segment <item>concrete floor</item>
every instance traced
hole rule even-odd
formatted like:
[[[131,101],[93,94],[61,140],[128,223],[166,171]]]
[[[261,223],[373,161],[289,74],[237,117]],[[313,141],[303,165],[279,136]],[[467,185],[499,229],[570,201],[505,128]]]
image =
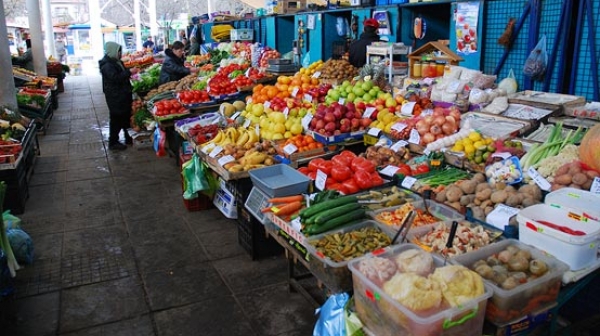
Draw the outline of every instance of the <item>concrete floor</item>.
[[[59,95],[59,105],[46,135],[39,137],[41,150],[29,188],[31,195],[22,218],[24,229],[32,236],[35,246],[35,263],[19,271],[16,280],[16,298],[4,304],[8,311],[0,328],[2,335],[199,335],[208,336],[261,335],[310,335],[316,320],[312,306],[300,294],[288,292],[286,259],[282,256],[253,262],[237,242],[236,222],[223,217],[217,209],[189,213],[182,204],[179,170],[172,158],[156,156],[152,150],[131,148],[121,152],[107,151],[108,111],[101,88],[101,79],[95,69],[88,76],[68,77],[65,81],[66,91]]]

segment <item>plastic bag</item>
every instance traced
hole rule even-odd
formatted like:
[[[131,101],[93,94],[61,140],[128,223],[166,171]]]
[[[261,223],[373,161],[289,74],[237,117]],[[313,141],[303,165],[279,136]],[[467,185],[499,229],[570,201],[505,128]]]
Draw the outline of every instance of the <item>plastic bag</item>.
[[[320,315],[313,331],[313,336],[346,336],[345,317],[345,306],[350,296],[346,293],[341,293],[339,294],[335,294],[330,296],[321,308],[317,309],[317,313]]]
[[[184,189],[183,198],[187,200],[198,198],[198,192],[211,192],[211,185],[206,177],[211,174],[205,163],[201,161],[198,155],[195,152],[190,160],[183,164],[182,175],[184,183]]]
[[[488,95],[485,91],[480,89],[475,88],[470,92],[469,99],[469,103],[474,104],[483,104],[488,102]]]
[[[348,24],[347,20],[342,17],[338,17],[336,20],[336,29],[338,36],[343,37],[344,37],[347,35],[348,29]]]
[[[308,68],[310,65],[310,54],[308,53],[306,53],[302,61],[302,65],[304,68]]]
[[[21,219],[11,214],[10,210],[6,210],[2,215],[4,223],[4,228],[5,230],[10,229],[20,229]]]
[[[497,97],[488,105],[483,109],[483,112],[494,114],[500,114],[507,110],[508,108],[508,98],[505,96],[500,96],[502,97]]]
[[[523,69],[523,73],[527,76],[539,81],[543,80],[545,74],[548,61],[548,56],[546,50],[546,36],[544,35],[537,44],[535,48],[531,52],[526,61]]]
[[[498,85],[498,89],[502,89],[508,94],[512,94],[517,92],[518,87],[514,72],[512,68],[509,72],[508,77],[504,78]]]
[[[167,153],[165,149],[166,139],[166,133],[158,128],[156,128],[153,134],[153,147],[155,151],[157,156],[161,157],[167,155]]]
[[[472,85],[474,88],[483,89],[488,89],[493,87],[495,82],[496,82],[497,77],[492,75],[486,75],[482,73],[478,73],[471,81]]]
[[[34,255],[34,249],[33,242],[30,236],[24,231],[20,229],[10,229],[6,231],[7,237],[14,254],[17,262],[25,264],[29,264],[33,263]]]
[[[347,303],[345,307],[345,330],[347,336],[365,336],[364,332],[362,331],[363,325],[357,315],[354,311],[350,309],[354,302],[354,297],[352,297]]]

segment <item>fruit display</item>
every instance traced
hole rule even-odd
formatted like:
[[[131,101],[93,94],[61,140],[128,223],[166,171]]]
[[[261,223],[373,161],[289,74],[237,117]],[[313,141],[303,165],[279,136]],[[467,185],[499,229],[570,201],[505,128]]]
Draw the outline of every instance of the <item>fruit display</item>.
[[[241,88],[246,88],[251,86],[255,83],[251,79],[242,74],[240,74],[232,80],[232,82],[238,89]]]
[[[22,147],[20,142],[16,140],[0,140],[0,164],[14,162],[22,150]]]
[[[358,73],[358,69],[353,66],[346,60],[342,59],[338,60],[331,59],[322,64],[321,69],[321,74],[320,78],[325,79],[339,80],[341,81],[354,78]]]
[[[478,131],[470,131],[467,137],[461,140],[457,140],[451,148],[452,151],[465,153],[466,159],[473,164],[478,165],[485,163],[492,154],[496,152],[496,146],[493,139],[489,137],[483,136]]]
[[[190,105],[202,103],[206,103],[212,101],[207,91],[201,90],[184,90],[177,93],[177,97],[181,104],[186,105]]]
[[[388,165],[399,165],[405,162],[410,158],[410,154],[409,150],[405,147],[401,147],[394,151],[388,147],[382,146],[368,146],[364,154],[360,154],[374,163],[376,167],[384,167]]]
[[[261,54],[259,62],[259,67],[262,68],[267,68],[269,59],[277,59],[281,58],[281,54],[276,50],[272,50],[267,49]]]
[[[186,61],[195,66],[200,65],[207,64],[210,60],[210,54],[206,53],[207,54],[197,55],[189,55],[186,57]]]
[[[242,101],[234,101],[233,103],[225,102],[220,105],[219,110],[220,113],[227,118],[229,118],[233,116],[236,112],[240,112],[240,113],[244,111],[246,107],[246,104]]]
[[[299,69],[298,73],[295,75],[307,75],[312,77],[314,74],[322,68],[324,63],[322,60],[318,60],[318,61],[311,63],[307,68],[303,67]]]
[[[275,140],[288,139],[294,136],[301,134],[303,130],[300,116],[293,116],[288,114],[287,119],[284,113],[280,112],[271,112],[264,115],[259,121],[260,135],[262,139],[271,140]]]
[[[149,65],[154,63],[154,58],[152,54],[148,54],[138,51],[133,53],[127,54],[122,57],[121,60],[126,68],[139,67]]]
[[[247,77],[254,81],[257,81],[264,78],[265,76],[265,74],[256,68],[252,67],[250,68],[249,68],[246,74]]]
[[[308,135],[297,134],[286,140],[281,144],[277,146],[277,149],[280,154],[289,155],[296,153],[301,153],[306,152],[317,149],[323,148],[323,144],[315,140],[312,136]],[[292,144],[294,146],[288,146]]]
[[[384,182],[375,169],[375,165],[370,161],[362,157],[357,156],[348,150],[344,150],[340,154],[336,155],[330,160],[319,158],[312,159],[307,166],[298,170],[313,180],[317,179],[317,171],[324,173],[327,177],[325,184],[325,189],[336,190],[344,194],[353,194],[363,190],[369,189],[383,184]]]
[[[223,147],[227,145],[232,145],[239,146],[246,150],[251,148],[255,144],[259,142],[259,138],[255,131],[255,130],[246,129],[242,127],[227,127],[229,128],[219,130],[215,136],[210,140],[204,143],[202,147],[202,151],[209,155],[216,146]]]
[[[360,80],[352,84],[349,80],[345,80],[340,85],[335,87],[328,91],[325,103],[330,104],[333,102],[337,102],[342,99],[347,102],[352,102],[357,103],[361,102],[370,103],[375,103],[374,106],[380,105],[387,108],[393,108],[394,112],[396,107],[404,100],[399,96],[399,100],[392,98],[392,93],[388,93],[382,90],[370,80]],[[379,97],[379,101],[375,102]]]
[[[364,110],[362,110],[353,103],[349,102],[344,104],[340,104],[334,101],[331,105],[319,104],[316,109],[314,116],[309,125],[310,130],[326,136],[338,135],[338,134],[365,130],[371,123],[372,119],[363,117]]]
[[[218,97],[224,95],[234,94],[238,92],[236,85],[230,81],[230,79],[226,76],[220,75],[216,75],[212,77],[208,83],[208,88],[207,90],[211,97]]]
[[[159,117],[163,117],[171,115],[177,115],[186,113],[186,110],[177,99],[165,99],[167,100],[162,100],[155,103],[152,111],[155,116]]]

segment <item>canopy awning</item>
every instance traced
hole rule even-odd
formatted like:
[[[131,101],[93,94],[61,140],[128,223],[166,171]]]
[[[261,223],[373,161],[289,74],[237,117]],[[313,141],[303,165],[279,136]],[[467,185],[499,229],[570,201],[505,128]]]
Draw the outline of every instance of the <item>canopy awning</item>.
[[[67,27],[69,29],[75,30],[76,29],[90,29],[91,27],[90,23],[88,22],[84,23],[72,24]],[[106,20],[102,19],[100,19],[102,29],[103,28],[116,28],[116,25]]]

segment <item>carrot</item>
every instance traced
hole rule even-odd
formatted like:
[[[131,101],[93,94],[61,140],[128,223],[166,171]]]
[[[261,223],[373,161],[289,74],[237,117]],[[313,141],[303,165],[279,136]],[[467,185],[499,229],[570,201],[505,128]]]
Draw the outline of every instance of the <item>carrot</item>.
[[[295,212],[299,210],[302,206],[302,202],[300,201],[296,201],[287,204],[279,208],[275,211],[276,210],[273,211],[276,215],[280,217],[293,214]]]
[[[278,197],[269,199],[268,201],[271,203],[275,204],[278,203],[285,203],[300,202],[304,200],[304,197],[301,195],[293,195],[295,196]]]
[[[270,206],[268,207],[266,207],[261,209],[261,213],[265,213],[272,212],[272,207]]]

